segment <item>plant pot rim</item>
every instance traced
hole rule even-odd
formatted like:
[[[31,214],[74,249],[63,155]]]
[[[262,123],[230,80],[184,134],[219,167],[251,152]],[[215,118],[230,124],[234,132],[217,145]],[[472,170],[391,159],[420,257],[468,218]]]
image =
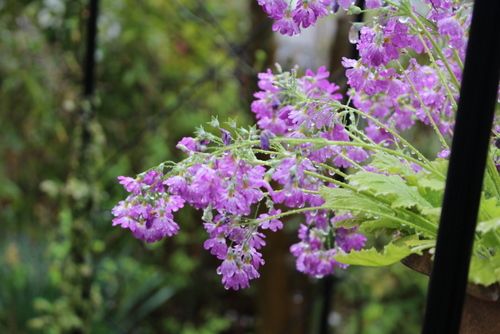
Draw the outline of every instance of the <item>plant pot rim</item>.
[[[471,283],[468,283],[467,288],[467,294],[474,297],[484,301],[500,303],[500,284],[496,283],[489,286],[485,286]],[[432,263],[431,254],[428,252],[424,252],[422,255],[412,254],[400,261],[404,264],[404,265],[411,269],[415,271],[423,274],[429,276],[432,270]]]

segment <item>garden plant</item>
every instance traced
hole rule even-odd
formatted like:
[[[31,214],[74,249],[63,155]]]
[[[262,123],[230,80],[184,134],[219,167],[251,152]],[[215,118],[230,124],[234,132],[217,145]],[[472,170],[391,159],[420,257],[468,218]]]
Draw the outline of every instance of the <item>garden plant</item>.
[[[381,266],[394,264],[413,254],[433,258],[451,141],[472,7],[472,2],[455,0],[366,0],[366,9],[358,8],[353,0],[257,0],[262,9],[274,20],[273,29],[281,34],[294,35],[315,24],[318,19],[344,10],[352,14],[364,12],[365,22],[352,24],[349,38],[359,52],[359,59],[343,59],[348,88],[343,97],[338,86],[330,81],[326,68],[284,71],[279,67],[259,74],[259,88],[251,107],[257,121],[255,126],[241,127],[233,121],[222,122],[215,118],[206,126],[200,126],[193,137],[185,137],[176,146],[186,154],[184,160],[177,162],[165,161],[134,177],[118,177],[129,195],[113,208],[113,224],[129,230],[139,239],[152,243],[175,235],[180,229],[173,215],[185,206],[191,206],[202,211],[202,225],[208,234],[203,247],[221,261],[216,271],[226,289],[248,288],[251,281],[259,277],[259,268],[265,264],[261,252],[266,243],[264,230],[275,232],[283,228],[286,216],[302,215],[303,223],[296,227],[298,240],[290,249],[299,272],[320,278],[352,265]],[[500,284],[500,183],[497,141],[500,126],[496,125],[492,135],[469,277],[470,284],[492,288]],[[408,134],[416,127],[428,127],[441,148],[432,153],[419,150]]]

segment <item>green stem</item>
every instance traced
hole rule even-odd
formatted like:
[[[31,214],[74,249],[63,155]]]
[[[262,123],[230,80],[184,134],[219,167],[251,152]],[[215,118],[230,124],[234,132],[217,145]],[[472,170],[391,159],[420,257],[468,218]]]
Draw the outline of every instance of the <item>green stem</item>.
[[[431,162],[418,150],[413,146],[405,139],[397,133],[372,116],[358,109],[339,103],[333,103],[336,107],[347,109],[354,112],[358,114],[363,118],[367,118],[375,124],[383,129],[399,140],[403,145],[407,147],[412,151],[423,161],[428,164]]]
[[[281,218],[282,217],[305,212],[325,209],[329,209],[329,208],[322,206],[318,206],[316,207],[309,207],[296,209],[283,212],[279,214],[274,215],[259,219],[255,220],[254,222],[255,224],[259,224],[265,221]]]
[[[329,170],[330,170],[344,178],[346,178],[348,175],[340,170],[340,169],[335,168],[329,165],[323,163],[319,163],[318,165]]]
[[[444,55],[440,47],[436,42],[434,37],[430,33],[426,27],[422,22],[417,15],[414,14],[410,6],[405,6],[400,8],[405,8],[408,14],[415,22],[423,32],[427,38],[431,43],[433,47],[443,62],[450,76],[452,81],[458,90],[459,86],[460,88],[460,84],[453,71],[452,70],[450,65],[447,59]],[[426,43],[423,43],[426,48]]]
[[[435,69],[438,76],[442,85],[444,86],[451,104],[455,110],[457,108],[457,104],[452,92],[451,91],[448,85],[448,81],[444,78],[443,74],[437,65],[436,61],[431,51],[427,46],[425,42],[425,41],[421,35],[418,35],[418,36],[422,43],[430,59],[430,62],[433,68]],[[459,87],[456,88],[459,89]]]
[[[449,146],[445,140],[441,132],[437,126],[430,112],[426,106],[425,105],[422,99],[420,94],[414,85],[413,82],[408,76],[404,70],[404,69],[400,61],[398,61],[399,66],[402,72],[409,83],[421,106],[424,110],[431,123],[432,126],[441,143],[444,148],[449,149]]]
[[[494,162],[490,157],[488,157],[487,162],[487,168],[486,173],[487,173],[486,177],[489,177],[494,186],[493,189],[496,195],[496,198],[500,198],[500,177]]]
[[[325,146],[335,145],[342,146],[352,146],[361,147],[369,150],[376,151],[378,150],[387,153],[391,155],[400,157],[406,160],[414,163],[418,165],[424,169],[443,179],[446,177],[440,172],[436,170],[429,164],[425,164],[418,160],[414,158],[399,152],[380,146],[375,145],[371,145],[364,143],[360,143],[340,141],[333,141],[322,138],[294,138],[278,137],[271,139],[277,142],[284,142],[294,144],[302,144],[307,143]]]

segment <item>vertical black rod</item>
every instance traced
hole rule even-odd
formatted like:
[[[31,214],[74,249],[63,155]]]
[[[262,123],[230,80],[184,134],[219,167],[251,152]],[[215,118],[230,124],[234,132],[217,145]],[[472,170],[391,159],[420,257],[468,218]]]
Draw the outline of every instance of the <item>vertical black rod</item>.
[[[75,141],[75,156],[76,163],[74,173],[81,179],[92,185],[92,177],[89,173],[89,168],[92,164],[91,156],[88,151],[92,140],[91,121],[94,115],[94,111],[92,98],[95,90],[95,57],[98,14],[98,0],[90,0],[86,13],[87,24],[85,52],[83,63],[83,102],[81,107],[75,132],[78,137]],[[87,264],[90,268],[91,256],[89,249],[91,225],[90,213],[93,203],[90,197],[77,203],[72,202],[73,218],[70,234],[70,256],[77,269]],[[72,308],[82,322],[67,332],[74,334],[90,333],[90,324],[92,320],[92,304],[91,299],[92,273],[83,274],[79,271],[75,273],[68,271],[68,278],[72,283],[72,293],[76,296],[72,301]]]
[[[88,11],[87,31],[86,46],[85,56],[84,63],[84,90],[83,92],[85,97],[89,97],[93,95],[95,85],[94,81],[95,71],[95,56],[96,46],[97,32],[98,10],[98,0],[90,0]]]
[[[458,333],[459,329],[465,295],[470,260],[484,174],[497,94],[499,79],[500,57],[500,1],[476,0],[474,6],[455,126],[448,172],[435,254],[434,267],[430,279],[425,319],[422,333],[429,334]]]

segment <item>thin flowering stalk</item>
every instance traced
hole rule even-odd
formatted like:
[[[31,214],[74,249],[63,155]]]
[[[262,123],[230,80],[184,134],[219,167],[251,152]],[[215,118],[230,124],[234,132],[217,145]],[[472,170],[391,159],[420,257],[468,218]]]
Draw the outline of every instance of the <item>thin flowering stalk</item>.
[[[254,219],[254,223],[258,224],[268,220],[276,219],[281,218],[287,216],[298,214],[306,212],[313,211],[328,209],[327,207],[321,206],[318,206],[314,207],[308,207],[296,209],[291,210],[283,212],[279,214],[273,215],[263,218],[255,220]]]
[[[348,176],[347,174],[343,172],[339,169],[323,163],[319,163],[318,165],[335,173],[344,178],[346,178]]]
[[[305,193],[317,195],[320,195],[320,192],[318,191],[308,190],[310,189],[299,188],[299,190]]]
[[[356,126],[350,126],[349,129],[348,133],[350,138],[359,143],[368,143],[369,145],[373,145],[373,147],[378,147],[379,145],[363,132],[359,130]],[[400,146],[399,142],[398,141],[394,141],[394,145],[396,146],[396,150],[394,151],[403,151]]]
[[[417,231],[421,231],[430,237],[435,238],[437,234],[437,225],[435,225],[431,222],[427,221],[423,221],[425,226],[418,225],[412,220],[406,220],[401,218],[394,215],[384,213],[354,206],[343,205],[341,204],[337,204],[336,207],[337,210],[353,211],[357,211],[372,215],[375,217],[380,217],[395,221],[401,224],[401,226],[406,226],[411,227]],[[412,218],[421,216],[414,214]],[[406,212],[409,214],[412,212]]]
[[[237,149],[248,147],[255,146],[260,144],[260,141],[256,140],[248,140],[243,142],[235,144],[228,145],[218,149],[215,149],[211,154],[215,155],[219,155],[227,151],[233,151]]]
[[[493,160],[494,159],[488,158],[486,167],[487,167],[486,173],[486,177],[490,178],[491,179],[493,184],[494,184],[493,191],[494,191],[497,198],[500,198],[500,176]]]
[[[387,126],[371,115],[356,108],[351,107],[347,105],[333,103],[340,107],[358,114],[363,118],[367,118],[381,128],[387,131],[396,138],[404,145],[410,149],[414,153],[423,161],[427,163],[431,162],[418,150],[414,147],[405,139],[392,129]]]
[[[418,35],[418,36],[422,43],[425,50],[429,57],[431,61],[431,66],[436,70],[436,74],[437,74],[448,95],[449,100],[455,110],[457,107],[457,103],[454,97],[452,92],[447,84],[449,82],[444,77],[442,72],[439,68],[434,57],[434,56],[431,51],[426,44],[424,38],[420,35]],[[459,86],[456,86],[457,89],[459,89]]]
[[[309,171],[305,171],[305,174],[315,177],[329,183],[335,184],[348,189],[355,190],[355,188],[350,185],[349,184],[324,175]]]
[[[440,130],[437,126],[429,110],[425,105],[419,92],[416,88],[413,82],[405,72],[403,67],[400,61],[398,61],[398,64],[402,72],[409,83],[415,95],[419,101],[428,118],[431,123],[433,129],[441,143],[444,148],[449,149],[449,145],[448,144],[444,138]]]
[[[363,132],[358,129],[355,127],[349,129],[349,133],[353,135],[349,137],[352,138],[359,142],[365,142],[370,144],[371,145],[375,146],[379,145],[375,142]],[[398,141],[394,141],[397,151],[402,151],[402,150]]]
[[[427,27],[433,30],[436,30],[437,27],[436,24],[430,21],[426,18],[417,13],[418,14],[423,24],[427,25]],[[464,66],[462,60],[459,55],[457,50],[455,49],[453,49],[453,57],[456,62],[459,66],[462,71]],[[469,7],[465,4],[462,4],[463,7],[461,8],[464,8]],[[463,24],[466,22],[460,22]]]
[[[408,7],[408,14],[415,22],[423,32],[431,43],[439,56],[441,61],[443,62],[448,72],[453,83],[457,89],[461,86],[453,71],[447,59],[442,52],[441,48],[437,44],[433,37],[419,18],[414,13],[412,9]],[[424,48],[426,45],[424,42]]]
[[[384,124],[374,117],[358,109],[345,105],[333,103],[333,104],[342,108],[347,109],[355,113],[359,114],[362,118],[366,118],[368,119],[381,128],[387,131],[401,142],[405,146],[411,150],[418,158],[419,160],[414,159],[412,161],[424,167],[423,162],[427,165],[430,165],[430,161],[418,150],[405,139],[396,132]],[[384,148],[377,146],[377,149],[384,150]],[[411,158],[405,155],[405,157],[409,159]],[[442,176],[445,177],[441,173],[437,172]]]
[[[460,57],[457,50],[455,48],[453,51],[453,55],[454,59],[460,68],[462,71],[464,67],[464,65],[461,58]]]
[[[365,171],[365,167],[364,167],[356,162],[352,159],[347,156],[346,154],[342,153],[340,153],[339,156],[346,160],[359,170],[363,171],[364,169]]]
[[[416,15],[411,7],[409,1],[402,1],[401,3],[397,3],[390,0],[384,0],[389,4],[401,10],[418,25],[419,29],[416,30],[419,36],[421,31],[423,32],[438,54],[441,60],[443,61],[453,83],[457,89],[461,86],[446,58],[437,44],[434,38],[430,33],[424,23],[420,20],[419,15]],[[423,45],[426,45],[424,39]]]
[[[362,137],[362,139],[358,138],[356,139],[359,141],[363,142],[363,140],[364,140],[372,145],[377,146],[377,144],[370,138],[364,133],[359,130],[355,128],[353,130]],[[396,141],[394,142],[397,148],[396,152],[397,151],[402,151],[402,150],[399,145],[399,143],[400,142]],[[409,162],[408,159],[404,159],[402,160],[406,163],[411,167]]]
[[[340,141],[333,141],[325,139],[319,138],[309,138],[305,139],[297,138],[287,138],[279,137],[272,140],[279,141],[297,144],[307,143],[311,143],[324,146],[333,145],[339,145],[359,147],[364,148],[370,150],[376,150],[384,152],[394,156],[397,156],[404,159],[412,162],[427,170],[440,178],[444,180],[445,176],[440,172],[431,166],[430,162],[426,163],[422,161],[409,156],[403,153],[380,146],[371,145],[363,143],[359,143]]]

